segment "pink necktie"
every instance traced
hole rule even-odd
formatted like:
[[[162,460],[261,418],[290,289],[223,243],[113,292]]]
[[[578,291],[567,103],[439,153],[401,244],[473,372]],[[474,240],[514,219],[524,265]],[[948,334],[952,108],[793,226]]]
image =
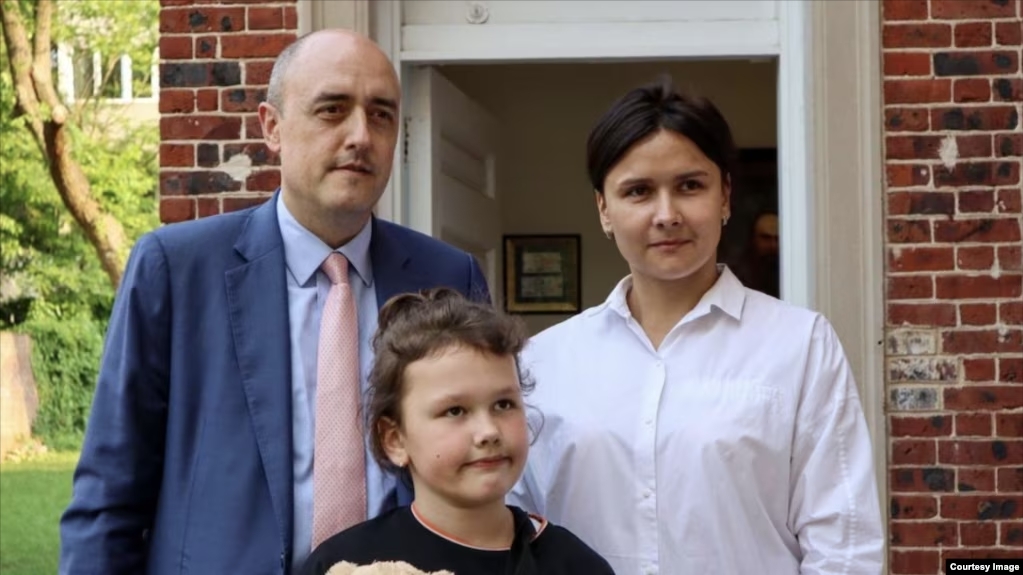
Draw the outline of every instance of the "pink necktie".
[[[314,548],[324,540],[349,527],[366,519],[366,490],[364,442],[360,417],[360,380],[357,312],[348,280],[348,261],[340,253],[332,252],[321,266],[332,284],[322,311],[317,361],[318,365],[316,399],[314,465],[314,490],[312,544]]]

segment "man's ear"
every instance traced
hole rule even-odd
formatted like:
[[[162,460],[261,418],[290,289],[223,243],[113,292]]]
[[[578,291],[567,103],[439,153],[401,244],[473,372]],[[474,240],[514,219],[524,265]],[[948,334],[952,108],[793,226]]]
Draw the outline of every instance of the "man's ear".
[[[280,150],[280,120],[281,116],[280,111],[270,104],[266,102],[260,102],[258,109],[258,115],[264,139],[268,149],[275,154],[279,154]]]
[[[393,465],[397,467],[402,468],[409,464],[409,458],[405,444],[405,440],[401,431],[399,424],[389,417],[383,417],[377,423],[377,427],[376,431],[381,439],[381,444],[386,455]]]

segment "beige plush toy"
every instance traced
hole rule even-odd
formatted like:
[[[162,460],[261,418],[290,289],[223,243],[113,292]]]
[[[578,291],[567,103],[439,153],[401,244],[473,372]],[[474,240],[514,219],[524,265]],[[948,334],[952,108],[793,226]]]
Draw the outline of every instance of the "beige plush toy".
[[[429,573],[423,572],[404,562],[379,562],[363,566],[359,566],[346,562],[341,562],[331,567],[328,571],[326,575],[455,575],[448,571],[440,571]]]

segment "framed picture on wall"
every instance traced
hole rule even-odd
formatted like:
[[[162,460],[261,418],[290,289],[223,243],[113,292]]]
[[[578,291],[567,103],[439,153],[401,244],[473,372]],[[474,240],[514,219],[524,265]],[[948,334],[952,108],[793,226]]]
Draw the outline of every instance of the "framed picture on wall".
[[[579,234],[563,234],[559,235],[505,235],[503,240],[504,258],[504,280],[505,308],[510,313],[533,314],[579,313],[581,307],[581,242]]]

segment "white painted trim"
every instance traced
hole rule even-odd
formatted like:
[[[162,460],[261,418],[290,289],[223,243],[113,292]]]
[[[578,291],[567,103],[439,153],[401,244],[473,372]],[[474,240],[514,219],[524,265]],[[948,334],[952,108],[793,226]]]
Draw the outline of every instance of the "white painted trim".
[[[814,145],[811,127],[813,118],[811,73],[808,61],[811,43],[809,4],[801,1],[781,1],[779,5],[779,18],[781,29],[778,92],[778,145],[781,294],[785,300],[803,307],[816,308],[816,302],[813,277],[813,231],[817,223],[814,217],[814,202],[811,184],[814,180],[812,159],[809,154]]]
[[[749,21],[734,20],[699,22],[655,22],[516,24],[478,26],[452,25],[412,25],[402,27],[401,62],[446,63],[493,61],[545,61],[583,59],[590,61],[602,59],[665,58],[777,55],[779,47],[779,25],[775,20]]]

